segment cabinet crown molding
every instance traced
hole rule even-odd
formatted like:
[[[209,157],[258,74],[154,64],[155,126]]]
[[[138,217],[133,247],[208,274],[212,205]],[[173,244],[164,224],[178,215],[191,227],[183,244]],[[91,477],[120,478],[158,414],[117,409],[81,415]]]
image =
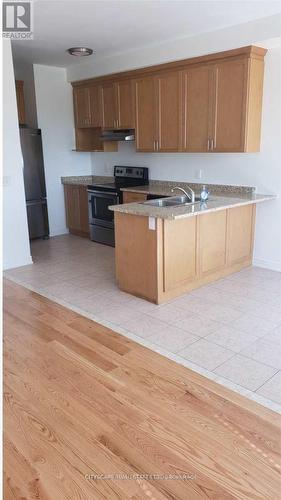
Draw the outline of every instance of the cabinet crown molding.
[[[267,49],[257,46],[252,45],[239,48],[190,58],[146,67],[115,73],[77,81],[71,82],[72,87],[86,86],[98,84],[106,81],[107,82],[124,79],[137,78],[143,75],[147,75],[162,71],[177,70],[184,69],[188,66],[204,63],[214,63],[219,60],[244,57],[263,60],[267,52]]]

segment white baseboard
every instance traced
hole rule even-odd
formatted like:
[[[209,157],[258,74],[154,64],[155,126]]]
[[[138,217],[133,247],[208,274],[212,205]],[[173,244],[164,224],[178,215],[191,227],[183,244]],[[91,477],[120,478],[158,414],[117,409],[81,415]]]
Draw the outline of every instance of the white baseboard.
[[[281,262],[279,261],[268,261],[263,259],[259,259],[255,258],[254,260],[253,258],[253,265],[259,267],[265,268],[271,270],[281,272]]]
[[[33,261],[31,255],[26,259],[22,260],[22,259],[17,260],[10,263],[4,262],[3,265],[3,271],[20,267],[24,267],[22,266],[33,264]]]
[[[69,232],[68,228],[65,226],[66,227],[59,228],[55,228],[51,230],[50,231],[50,237],[57,236],[65,234],[68,234]]]

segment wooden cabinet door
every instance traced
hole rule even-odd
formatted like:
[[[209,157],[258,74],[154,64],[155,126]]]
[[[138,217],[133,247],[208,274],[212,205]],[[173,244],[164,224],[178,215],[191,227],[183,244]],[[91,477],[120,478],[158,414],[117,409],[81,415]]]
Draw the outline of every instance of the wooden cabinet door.
[[[164,286],[162,291],[166,292],[178,287],[182,287],[195,279],[196,273],[196,233],[197,217],[190,217],[177,220],[164,220],[163,243],[164,252],[163,250]]]
[[[117,118],[116,116],[117,124],[117,128],[126,129],[134,128],[134,120],[133,103],[132,80],[127,80],[129,81],[117,82],[115,86],[116,98],[116,102]]]
[[[90,109],[91,121],[91,126],[94,127],[101,127],[102,125],[101,108],[101,98],[100,87],[98,86],[93,86],[89,88]]]
[[[212,149],[213,151],[228,152],[235,152],[244,151],[245,143],[246,107],[247,81],[247,59],[228,62],[221,62],[215,66],[215,104],[214,131],[212,135],[214,142]]]
[[[26,123],[25,116],[25,110],[24,91],[24,81],[18,80],[16,80],[16,94],[17,102],[18,114],[19,124],[24,124]]]
[[[157,93],[156,116],[157,139],[156,146],[157,151],[167,152],[178,151],[180,147],[180,73],[176,71],[156,77],[156,91]]]
[[[102,114],[102,124],[103,128],[107,128],[112,129],[116,127],[116,107],[115,92],[115,88],[114,83],[110,83],[102,85],[101,90]]]
[[[66,222],[67,226],[72,233],[81,235],[82,236],[87,236],[89,233],[88,206],[88,201],[87,190],[85,186],[73,185],[64,185],[65,200],[66,218]]]
[[[74,103],[75,125],[79,128],[88,127],[92,126],[91,125],[90,98],[90,92],[88,87],[76,87],[73,89]]]
[[[147,194],[143,193],[128,192],[127,190],[127,192],[123,192],[123,203],[141,202],[147,200]]]
[[[231,266],[247,260],[251,261],[252,255],[255,209],[255,205],[247,205],[244,206],[232,208],[228,210],[227,223],[227,243],[228,247],[227,256],[227,262],[229,266]]]
[[[80,198],[79,186],[73,185],[64,185],[65,198],[66,220],[67,226],[70,230],[74,230],[79,231],[80,229],[80,205],[79,196]]]
[[[183,101],[182,128],[182,148],[184,151],[205,152],[209,150],[210,144],[210,132],[212,116],[212,104],[211,99],[212,95],[211,91],[214,75],[213,70],[206,65],[201,67],[187,70],[182,73],[182,97]]]
[[[222,269],[226,266],[226,235],[227,213],[225,209],[220,211],[213,212],[198,216],[198,265],[200,277],[206,276]]]
[[[136,147],[137,151],[155,151],[156,145],[156,102],[155,81],[154,77],[145,77],[140,79],[136,80],[135,84],[136,116]]]

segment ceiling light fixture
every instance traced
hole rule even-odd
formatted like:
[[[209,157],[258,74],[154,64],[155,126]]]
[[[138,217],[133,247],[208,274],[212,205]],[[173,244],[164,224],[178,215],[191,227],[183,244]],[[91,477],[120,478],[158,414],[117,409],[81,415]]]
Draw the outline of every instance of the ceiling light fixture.
[[[74,47],[67,49],[67,51],[70,55],[77,56],[87,56],[92,55],[93,51],[92,49],[84,47]]]

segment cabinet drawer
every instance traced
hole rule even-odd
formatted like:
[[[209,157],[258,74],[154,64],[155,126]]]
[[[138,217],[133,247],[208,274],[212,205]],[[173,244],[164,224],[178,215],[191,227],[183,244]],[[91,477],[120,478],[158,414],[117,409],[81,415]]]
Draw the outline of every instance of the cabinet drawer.
[[[146,201],[147,199],[147,194],[131,192],[123,192],[123,203],[128,203]]]

